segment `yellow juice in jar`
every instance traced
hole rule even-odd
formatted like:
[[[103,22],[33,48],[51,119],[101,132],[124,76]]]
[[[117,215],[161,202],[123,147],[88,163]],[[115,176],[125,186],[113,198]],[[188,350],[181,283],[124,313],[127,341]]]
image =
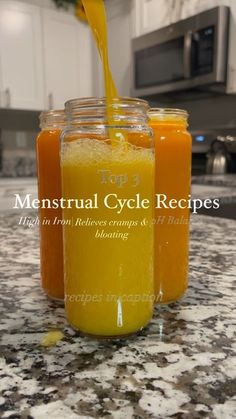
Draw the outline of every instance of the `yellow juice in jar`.
[[[111,142],[85,138],[65,143],[62,153],[62,169],[63,197],[67,199],[78,198],[78,190],[80,198],[89,199],[97,195],[97,209],[79,208],[64,209],[64,220],[73,220],[73,226],[69,224],[64,226],[65,269],[65,301],[67,316],[71,325],[85,333],[100,336],[112,336],[125,335],[141,329],[148,323],[152,315],[153,307],[153,230],[152,226],[154,190],[154,156],[152,150],[138,147],[127,143],[125,150],[122,145],[113,146]],[[150,203],[149,208],[130,209],[125,206],[120,214],[104,205],[104,198],[110,194],[116,194],[120,198],[134,198],[137,193],[143,198],[147,198]],[[109,180],[102,179],[102,174],[106,170],[112,170],[113,179],[118,175],[125,173],[127,181],[122,188]],[[103,232],[111,236],[115,234],[115,238],[101,238],[97,232]],[[139,186],[135,190],[134,183],[137,172],[140,180]],[[108,204],[112,206],[116,205],[116,197],[111,197]],[[132,221],[135,225],[131,227],[126,226]],[[141,225],[144,218],[148,226]],[[92,220],[98,225],[90,225]],[[128,233],[127,240],[122,238]]]
[[[103,132],[105,124],[107,141],[92,135],[66,140],[62,148],[62,172],[63,198],[70,199],[80,197],[84,200],[97,196],[99,206],[95,209],[83,208],[64,209],[64,221],[73,219],[73,224],[64,224],[65,280],[65,302],[67,317],[70,324],[84,333],[96,336],[112,337],[130,334],[143,328],[152,317],[154,292],[153,270],[154,230],[152,225],[154,200],[154,159],[153,150],[145,143],[141,148],[143,132],[149,128],[145,125],[146,105],[137,104],[138,108],[142,108],[142,116],[138,110],[138,118],[132,119],[134,106],[127,100],[122,108],[121,98],[114,100],[118,95],[109,66],[107,42],[107,31],[105,9],[103,0],[82,0],[85,14],[94,35],[102,62],[106,97],[104,122],[100,119],[101,103],[96,106],[97,118],[94,109],[83,127],[84,133],[90,123],[95,131]],[[110,194],[118,195],[119,199],[134,199],[137,193],[142,198],[149,200],[149,208],[129,209],[126,205],[120,214],[104,205],[104,198]],[[129,144],[125,125],[135,132],[134,126],[138,125],[136,140]],[[121,189],[113,179],[124,174],[127,180]],[[112,173],[113,178],[106,182],[102,181],[101,172],[106,170]],[[135,184],[137,176],[140,180],[139,185]],[[149,132],[147,138],[147,144],[151,140]],[[79,119],[77,114],[76,121],[79,125]],[[82,111],[82,120],[86,120]],[[111,203],[116,203],[114,197]],[[143,219],[148,224],[143,225]]]

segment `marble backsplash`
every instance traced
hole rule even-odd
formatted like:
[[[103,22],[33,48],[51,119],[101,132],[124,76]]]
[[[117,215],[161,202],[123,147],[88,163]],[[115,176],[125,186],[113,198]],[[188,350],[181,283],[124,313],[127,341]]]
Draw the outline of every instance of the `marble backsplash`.
[[[39,129],[39,112],[37,111],[18,110],[10,109],[0,109],[0,178],[8,178],[35,177],[36,173],[36,140]]]
[[[0,177],[35,177],[37,169],[36,168],[36,163],[35,152],[31,150],[27,150],[27,151],[22,153],[17,150],[10,151],[6,151],[4,154],[4,158],[2,159],[2,163],[0,173]]]
[[[35,131],[9,130],[5,129],[0,131],[0,177],[36,177],[36,158],[35,141],[37,134]]]

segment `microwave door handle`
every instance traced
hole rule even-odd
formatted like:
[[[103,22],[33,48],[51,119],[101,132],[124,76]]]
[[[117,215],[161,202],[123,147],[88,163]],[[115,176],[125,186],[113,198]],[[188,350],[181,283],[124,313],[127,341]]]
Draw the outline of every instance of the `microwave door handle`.
[[[190,78],[191,76],[191,57],[192,41],[193,35],[192,31],[187,31],[184,38],[184,77],[186,78]]]

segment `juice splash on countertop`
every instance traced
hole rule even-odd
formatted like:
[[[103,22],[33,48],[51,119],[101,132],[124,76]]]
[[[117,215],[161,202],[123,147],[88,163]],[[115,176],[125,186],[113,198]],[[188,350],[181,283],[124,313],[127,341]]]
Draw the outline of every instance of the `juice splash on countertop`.
[[[59,330],[54,330],[47,332],[42,339],[40,343],[40,345],[44,347],[48,347],[55,346],[58,342],[64,338],[64,334]]]

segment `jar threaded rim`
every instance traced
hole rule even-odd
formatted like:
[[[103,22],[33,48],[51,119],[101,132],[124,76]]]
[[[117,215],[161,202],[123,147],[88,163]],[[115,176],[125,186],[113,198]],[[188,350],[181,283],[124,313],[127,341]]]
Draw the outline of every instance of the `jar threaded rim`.
[[[64,127],[66,123],[65,112],[63,109],[56,109],[58,110],[54,110],[42,111],[39,116],[40,124],[40,128],[43,129],[47,129],[45,128],[52,129],[56,129]]]

